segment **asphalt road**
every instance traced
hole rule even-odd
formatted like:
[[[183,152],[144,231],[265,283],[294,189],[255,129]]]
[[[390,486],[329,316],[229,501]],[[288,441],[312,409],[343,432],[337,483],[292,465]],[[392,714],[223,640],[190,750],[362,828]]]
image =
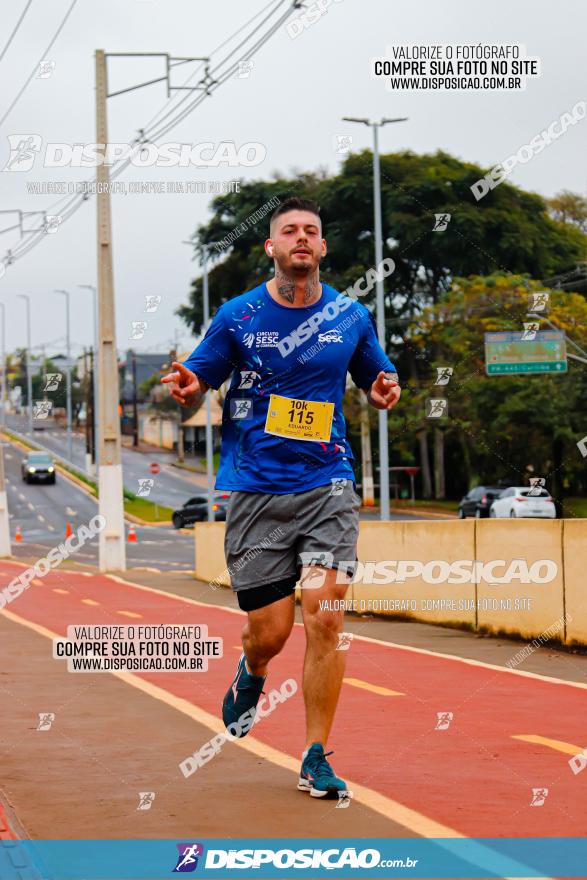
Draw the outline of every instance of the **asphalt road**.
[[[16,557],[29,557],[42,555],[64,539],[67,522],[71,524],[73,530],[83,524],[87,524],[98,511],[98,502],[58,473],[55,485],[37,483],[27,484],[21,478],[21,463],[26,453],[20,448],[4,443],[4,454],[12,546]],[[144,527],[136,526],[137,543],[127,543],[127,564],[131,567],[145,566],[174,571],[194,570],[194,535],[180,533],[169,527]],[[97,565],[98,541],[97,537],[92,541],[87,543],[74,555],[78,561]],[[22,542],[16,543],[15,536],[17,526],[21,528]]]
[[[124,487],[137,494],[141,479],[147,478],[155,480],[148,499],[173,508],[181,507],[193,495],[206,490],[206,480],[205,475],[191,473],[177,468],[172,464],[176,459],[175,453],[163,450],[152,453],[122,447],[122,459]],[[35,430],[33,441],[67,460],[67,441],[65,428],[58,428],[52,425],[43,430]],[[85,472],[85,438],[83,433],[74,433],[72,463]],[[25,435],[28,430],[28,423],[25,415],[8,414],[7,419],[8,427]],[[392,512],[389,518],[393,521],[411,521],[415,519],[438,519],[443,518],[430,513],[425,517],[409,514]],[[150,475],[149,464],[155,460],[162,468],[157,476]],[[361,512],[361,519],[379,519],[378,511],[368,511]]]
[[[171,462],[175,460],[175,455],[163,450],[150,454],[122,447],[123,477],[125,488],[137,494],[139,487],[139,480],[146,478],[154,479],[154,483],[148,499],[174,508],[182,506],[189,497],[205,489],[206,479],[204,475],[194,474],[174,468]],[[33,442],[43,446],[67,460],[67,437],[65,428],[58,428],[51,425],[44,430],[34,430]],[[81,433],[74,433],[72,463],[85,472],[85,436]],[[23,434],[27,433],[28,424],[26,416],[9,414],[7,418],[7,426]],[[149,464],[156,460],[161,466],[161,472],[157,476],[150,475]]]

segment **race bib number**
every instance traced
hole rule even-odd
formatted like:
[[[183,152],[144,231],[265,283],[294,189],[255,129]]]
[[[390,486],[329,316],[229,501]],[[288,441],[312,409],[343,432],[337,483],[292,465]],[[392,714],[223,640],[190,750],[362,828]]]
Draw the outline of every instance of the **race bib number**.
[[[271,394],[265,426],[265,432],[282,437],[300,440],[329,442],[330,438],[334,411],[334,404],[329,402],[298,400]]]

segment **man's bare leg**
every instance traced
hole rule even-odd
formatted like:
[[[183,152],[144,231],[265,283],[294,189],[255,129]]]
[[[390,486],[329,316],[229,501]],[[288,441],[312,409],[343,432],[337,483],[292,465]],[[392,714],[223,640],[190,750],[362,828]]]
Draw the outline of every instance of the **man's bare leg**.
[[[248,612],[248,617],[242,635],[242,642],[248,671],[253,675],[262,676],[267,675],[267,666],[270,660],[281,651],[290,634],[294,623],[295,607],[294,593],[262,608]]]
[[[306,649],[303,678],[303,693],[306,711],[307,748],[317,742],[325,746],[332,726],[344,674],[346,652],[337,650],[339,633],[343,630],[344,610],[320,609],[320,603],[326,600],[330,603],[344,598],[350,581],[337,570],[314,567],[312,571],[325,573],[324,583],[318,588],[301,588],[302,613],[306,634]],[[306,580],[308,569],[302,572],[302,581]],[[344,577],[346,583],[336,583],[337,575],[339,580]]]

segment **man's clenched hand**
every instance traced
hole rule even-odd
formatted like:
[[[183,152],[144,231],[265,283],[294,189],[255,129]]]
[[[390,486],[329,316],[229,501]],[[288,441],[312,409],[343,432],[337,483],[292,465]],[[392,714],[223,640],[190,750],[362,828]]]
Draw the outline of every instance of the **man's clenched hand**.
[[[370,389],[366,392],[368,400],[375,408],[383,410],[389,410],[396,406],[401,396],[401,389],[397,381],[397,374],[387,374],[381,370]],[[396,378],[389,378],[392,376]]]
[[[162,378],[161,381],[169,386],[169,390],[173,398],[179,403],[184,406],[193,406],[198,401],[199,397],[207,391],[210,386],[182,364],[178,362],[173,362],[172,367],[176,369]]]

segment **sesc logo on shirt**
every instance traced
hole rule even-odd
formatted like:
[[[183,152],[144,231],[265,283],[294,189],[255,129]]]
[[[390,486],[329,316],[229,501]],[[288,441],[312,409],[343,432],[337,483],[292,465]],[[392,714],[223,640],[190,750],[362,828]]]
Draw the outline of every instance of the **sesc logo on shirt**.
[[[331,330],[326,332],[318,334],[318,343],[328,343],[332,342],[339,343],[343,343],[343,338],[341,334],[338,330]]]
[[[279,334],[277,330],[264,330],[262,331],[257,331],[255,338],[255,348],[277,348],[279,341]]]

